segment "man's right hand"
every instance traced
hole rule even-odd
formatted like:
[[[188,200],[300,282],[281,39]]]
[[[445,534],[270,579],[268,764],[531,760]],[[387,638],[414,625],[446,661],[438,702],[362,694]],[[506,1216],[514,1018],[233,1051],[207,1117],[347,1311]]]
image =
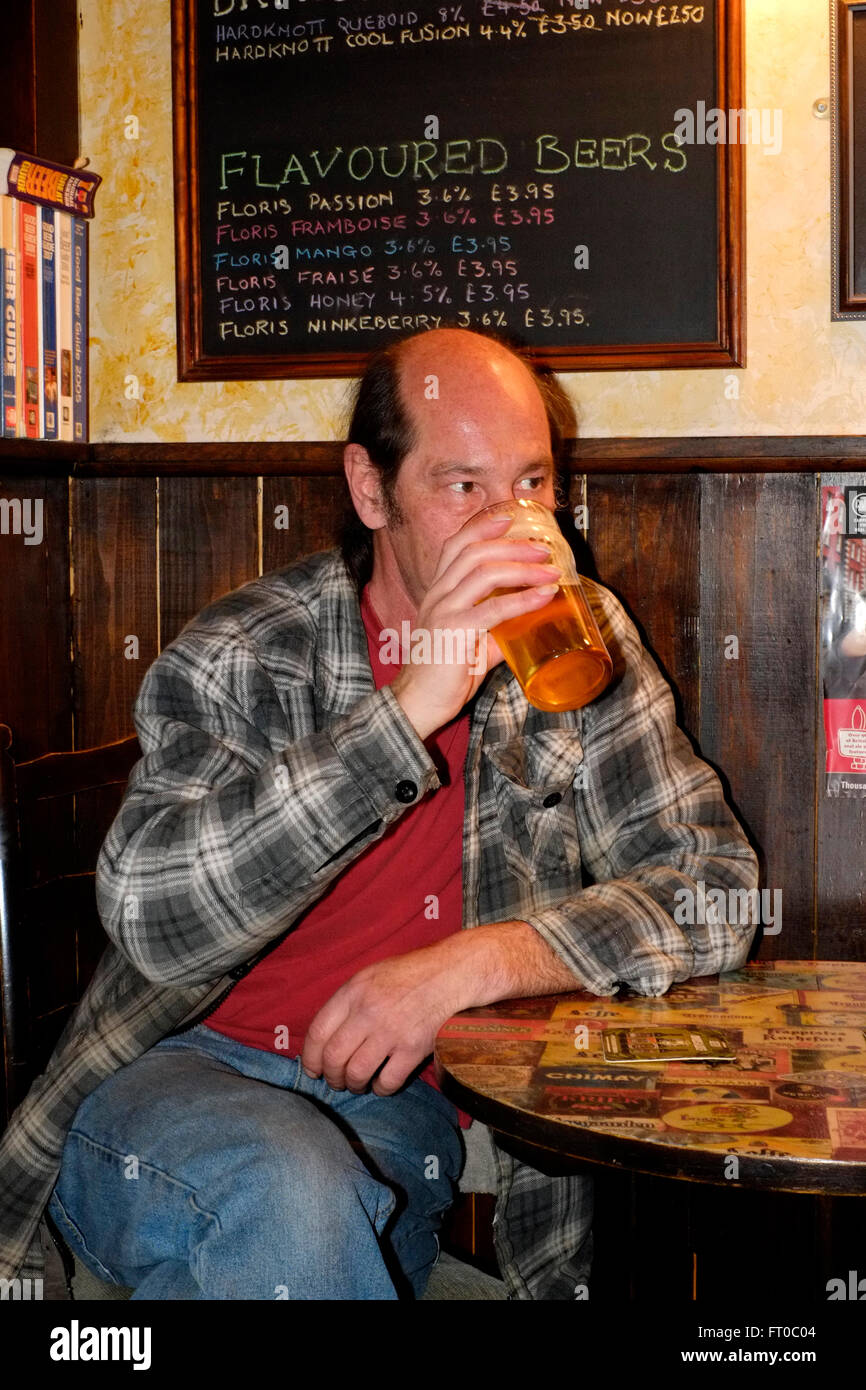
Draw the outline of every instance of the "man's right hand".
[[[538,610],[549,602],[562,572],[551,563],[547,547],[530,541],[511,541],[505,537],[511,518],[475,516],[444,543],[434,578],[412,625],[413,632],[428,631],[432,656],[450,649],[441,636],[446,630],[465,633],[465,662],[406,663],[389,687],[422,740],[454,718],[475,693],[490,669],[505,658],[488,630],[507,620]]]

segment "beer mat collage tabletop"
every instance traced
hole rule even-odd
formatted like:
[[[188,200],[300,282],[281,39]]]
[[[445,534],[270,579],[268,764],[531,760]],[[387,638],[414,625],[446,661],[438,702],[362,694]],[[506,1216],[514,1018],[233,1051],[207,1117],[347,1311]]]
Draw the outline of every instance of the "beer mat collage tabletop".
[[[693,1163],[697,1155],[732,1154],[771,1161],[773,1185],[866,1192],[866,962],[760,961],[737,971],[676,984],[661,998],[621,994],[609,998],[580,993],[509,1001],[467,1011],[445,1023],[437,1038],[436,1057],[446,1094],[474,1102],[471,1111],[495,1130],[547,1144],[578,1157],[615,1162],[616,1145],[593,1148],[592,1136],[684,1150],[685,1176],[713,1178],[712,1166]],[[718,1030],[728,1041],[734,1061],[671,1060],[627,1065],[605,1063],[601,1036],[606,1029],[675,1028],[687,1025]],[[652,1171],[672,1171],[676,1155],[670,1152],[671,1164],[653,1163]],[[760,1181],[760,1166],[749,1162],[746,1176]],[[569,1142],[568,1129],[586,1131]]]

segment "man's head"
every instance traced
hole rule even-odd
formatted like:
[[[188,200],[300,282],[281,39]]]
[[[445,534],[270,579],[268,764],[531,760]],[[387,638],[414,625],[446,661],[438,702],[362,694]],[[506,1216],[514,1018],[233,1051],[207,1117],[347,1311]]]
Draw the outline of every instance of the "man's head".
[[[483,507],[512,496],[532,496],[552,507],[557,502],[562,441],[575,433],[574,410],[552,373],[541,373],[499,339],[461,329],[437,329],[392,344],[372,358],[358,388],[345,451],[345,465],[355,513],[343,532],[343,556],[360,589],[370,578],[374,561],[402,584],[414,605],[428,586],[444,540]]]

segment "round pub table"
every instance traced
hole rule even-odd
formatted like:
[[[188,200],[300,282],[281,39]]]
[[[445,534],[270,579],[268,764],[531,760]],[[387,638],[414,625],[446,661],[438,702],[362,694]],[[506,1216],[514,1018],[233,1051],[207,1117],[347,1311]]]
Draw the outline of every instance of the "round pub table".
[[[784,1191],[850,1195],[866,1193],[866,962],[758,961],[737,971],[676,984],[660,999],[634,995],[604,998],[582,992],[501,1002],[454,1016],[439,1032],[434,1053],[443,1093],[485,1124],[513,1150],[567,1172],[570,1160],[695,1181],[740,1184]],[[604,1062],[601,1033],[606,1028],[677,1027],[685,1024],[721,1030],[735,1056],[734,1062],[669,1061],[616,1065]]]

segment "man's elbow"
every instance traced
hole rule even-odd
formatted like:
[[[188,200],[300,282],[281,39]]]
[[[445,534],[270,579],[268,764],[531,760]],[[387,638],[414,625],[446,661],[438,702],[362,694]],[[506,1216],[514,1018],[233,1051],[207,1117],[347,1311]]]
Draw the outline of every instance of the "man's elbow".
[[[103,925],[111,942],[137,972],[152,985],[173,989],[191,989],[212,983],[219,970],[214,964],[199,961],[194,969],[188,959],[181,959],[168,948],[168,939],[165,931],[154,932],[152,925],[147,931],[143,930],[141,924],[115,916],[107,921],[103,917]]]
[[[123,907],[109,910],[100,905],[100,915],[105,932],[109,940],[134,969],[151,984],[162,986],[192,984],[197,981],[177,980],[178,968],[176,962],[167,962],[161,953],[157,953],[139,921],[133,916],[126,916]]]
[[[734,928],[725,964],[719,967],[721,972],[738,971],[746,965],[758,928],[757,923],[745,923]]]
[[[145,913],[142,895],[133,889],[128,877],[122,874],[103,853],[98,862],[95,883],[96,903],[102,925],[108,939],[135,969],[151,984],[184,988],[206,982],[207,977],[193,978],[166,947],[166,924],[156,918],[152,902]]]
[[[754,902],[758,888],[760,873],[758,857],[744,836],[715,848],[710,859],[704,864],[704,872],[695,876],[704,879],[707,892],[711,889],[720,890],[729,904],[740,901]]]

